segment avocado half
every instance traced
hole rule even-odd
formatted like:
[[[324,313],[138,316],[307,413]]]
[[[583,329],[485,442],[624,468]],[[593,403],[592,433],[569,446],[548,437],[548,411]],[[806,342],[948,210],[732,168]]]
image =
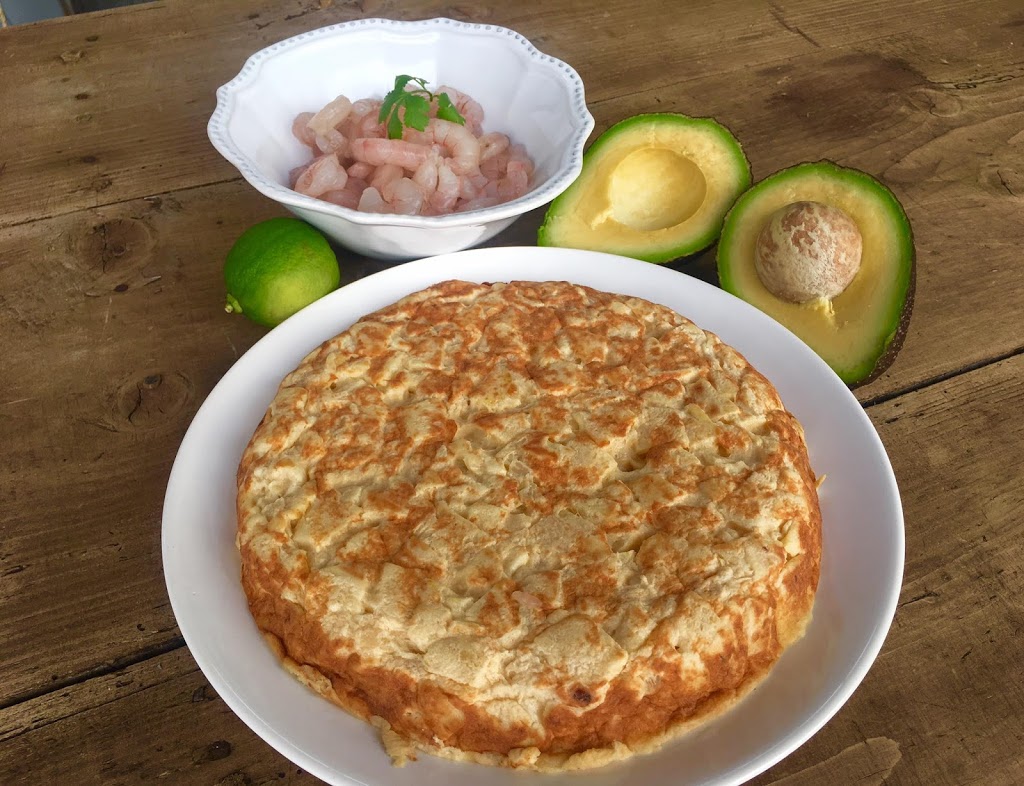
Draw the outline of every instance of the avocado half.
[[[641,114],[622,121],[605,131],[584,154],[581,174],[568,189],[551,203],[538,234],[538,244],[602,251],[660,263],[693,254],[711,245],[721,232],[723,218],[735,199],[751,185],[750,166],[737,139],[723,126],[713,120],[670,113]]]
[[[722,288],[748,302],[778,320],[817,352],[851,388],[872,380],[888,368],[902,345],[911,315],[915,281],[915,252],[911,226],[903,208],[891,191],[868,174],[826,161],[796,165],[768,177],[742,195],[727,215],[717,251],[718,272]],[[808,201],[840,209],[857,225],[862,241],[860,267],[846,288],[833,298],[819,298],[802,303],[791,302],[774,294],[763,284],[754,262],[759,235],[776,213],[791,205]]]

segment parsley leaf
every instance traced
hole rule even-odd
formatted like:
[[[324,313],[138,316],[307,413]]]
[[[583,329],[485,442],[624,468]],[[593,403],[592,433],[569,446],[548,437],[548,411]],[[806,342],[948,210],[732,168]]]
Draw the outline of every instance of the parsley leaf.
[[[437,100],[437,118],[463,125],[466,121],[445,93],[435,95],[427,89],[425,80],[408,75],[400,75],[395,78],[394,86],[384,99],[378,117],[378,122],[386,123],[387,135],[389,139],[398,139],[402,137],[404,126],[420,131],[425,130],[429,121],[431,104]]]
[[[410,94],[405,102],[405,109],[403,119],[405,125],[419,131],[424,131],[429,121],[430,101],[421,95],[415,94]]]
[[[447,93],[440,93],[437,97],[438,106],[437,115],[438,118],[463,125],[465,124],[465,119],[458,111]]]
[[[403,134],[403,123],[396,108],[387,120],[386,130],[387,128],[387,135],[389,139],[400,139]]]

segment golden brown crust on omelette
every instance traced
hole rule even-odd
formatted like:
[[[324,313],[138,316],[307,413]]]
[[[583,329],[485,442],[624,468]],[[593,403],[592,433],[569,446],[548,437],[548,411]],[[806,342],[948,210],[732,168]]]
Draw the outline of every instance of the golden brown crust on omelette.
[[[419,749],[454,758],[536,769],[575,769],[595,766],[652,748],[734,703],[766,674],[786,646],[803,634],[813,603],[820,562],[820,511],[801,426],[783,407],[774,388],[735,351],[666,307],[559,282],[481,285],[451,281],[424,290],[366,317],[309,355],[285,381],[246,450],[238,471],[238,533],[243,585],[255,619],[289,669],[307,685],[376,726],[397,763]]]

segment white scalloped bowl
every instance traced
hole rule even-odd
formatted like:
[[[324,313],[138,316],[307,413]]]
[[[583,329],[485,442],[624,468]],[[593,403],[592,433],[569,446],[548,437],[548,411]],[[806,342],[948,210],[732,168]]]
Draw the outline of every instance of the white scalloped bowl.
[[[316,227],[343,246],[366,255],[386,259],[410,259],[462,250],[489,239],[528,211],[548,203],[568,187],[581,171],[583,147],[595,123],[586,106],[583,82],[572,67],[537,50],[526,38],[508,29],[441,18],[414,22],[367,18],[310,31],[273,45],[249,57],[240,74],[217,90],[217,107],[207,126],[211,142],[254,188]],[[359,212],[299,194],[288,187],[288,171],[309,160],[309,150],[290,133],[294,117],[304,111],[315,111],[340,94],[356,98],[381,97],[390,90],[398,73],[425,78],[430,86],[449,84],[477,99],[485,111],[484,130],[501,131],[526,147],[537,168],[529,192],[521,198],[491,208],[437,217],[403,216]]]

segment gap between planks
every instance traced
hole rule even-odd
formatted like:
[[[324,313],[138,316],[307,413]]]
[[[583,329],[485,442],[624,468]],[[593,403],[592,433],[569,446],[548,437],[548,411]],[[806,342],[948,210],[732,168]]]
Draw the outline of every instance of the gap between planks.
[[[133,655],[118,659],[109,663],[86,670],[77,675],[54,681],[44,686],[13,696],[0,704],[0,712],[20,704],[63,690],[74,687],[94,679],[111,675],[157,657],[168,654],[185,646],[184,637],[177,635],[167,641],[149,648],[144,649]]]
[[[895,399],[933,386],[959,376],[977,371],[989,366],[1008,360],[1024,353],[1024,346],[1020,346],[1014,349],[995,356],[974,362],[953,370],[948,371],[925,379],[905,387],[869,398],[861,402],[862,407],[866,410],[872,407],[884,404]]]
[[[42,221],[59,218],[82,212],[91,212],[126,204],[159,196],[172,196],[196,190],[230,183],[243,181],[243,177],[239,175],[234,177],[176,188],[168,191],[161,191],[153,194],[131,197],[83,207],[76,207],[66,211],[25,219],[8,224],[0,224],[0,231],[22,227]]]

